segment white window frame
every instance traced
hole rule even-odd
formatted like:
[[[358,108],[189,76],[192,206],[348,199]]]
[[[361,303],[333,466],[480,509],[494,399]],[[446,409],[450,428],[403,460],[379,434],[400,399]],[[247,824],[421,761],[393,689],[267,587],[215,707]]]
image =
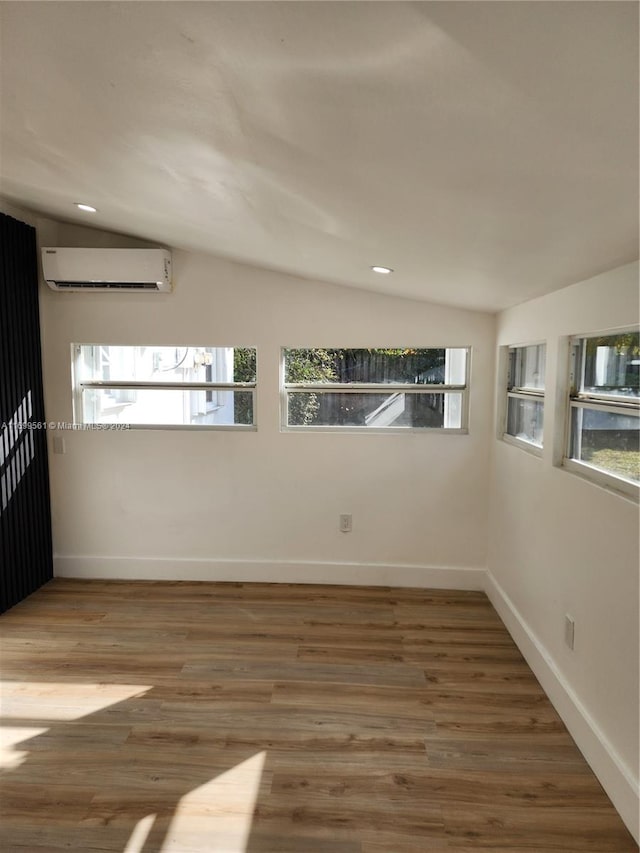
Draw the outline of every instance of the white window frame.
[[[534,341],[526,343],[503,346],[504,364],[502,386],[505,390],[503,394],[503,411],[500,418],[500,431],[499,438],[507,443],[525,450],[538,457],[542,457],[544,444],[544,425],[543,429],[543,443],[539,445],[508,433],[509,399],[515,399],[534,400],[543,404],[543,419],[545,412],[546,374],[543,389],[537,389],[515,385],[515,378],[518,373],[518,367],[514,363],[521,357],[520,353],[529,347],[545,347],[545,375],[546,373],[546,353],[547,345],[546,341]]]
[[[389,434],[448,434],[467,435],[469,431],[469,380],[471,369],[472,348],[468,345],[458,346],[444,346],[422,345],[414,349],[452,349],[465,350],[465,384],[412,384],[390,383],[285,383],[285,352],[290,349],[306,349],[299,346],[281,347],[280,370],[280,388],[281,432],[316,433]],[[461,427],[384,427],[325,425],[288,425],[288,395],[290,391],[321,393],[379,393],[391,392],[417,394],[461,393]],[[343,347],[343,349],[353,349],[358,347]],[[332,349],[337,347],[326,347]]]
[[[640,398],[629,397],[627,402],[619,396],[582,391],[586,359],[586,353],[583,343],[586,339],[618,335],[638,331],[638,326],[627,327],[573,335],[569,339],[568,393],[564,424],[563,458],[561,467],[600,486],[640,502],[640,484],[596,467],[571,456],[572,446],[572,411],[586,408],[616,414],[640,417]]]
[[[84,391],[91,389],[138,390],[199,390],[204,392],[241,390],[251,392],[253,419],[252,424],[196,424],[126,423],[127,429],[182,430],[198,431],[225,430],[257,431],[256,394],[257,382],[171,382],[103,380],[81,380],[77,378],[82,372],[80,362],[83,347],[113,346],[118,347],[159,346],[157,347],[174,346],[174,344],[137,344],[73,343],[71,348],[73,423],[80,425],[102,425],[105,421],[90,421],[85,419]],[[207,410],[211,411],[216,407],[207,403]],[[257,361],[257,347],[245,347],[256,350]],[[189,345],[179,344],[181,348]]]

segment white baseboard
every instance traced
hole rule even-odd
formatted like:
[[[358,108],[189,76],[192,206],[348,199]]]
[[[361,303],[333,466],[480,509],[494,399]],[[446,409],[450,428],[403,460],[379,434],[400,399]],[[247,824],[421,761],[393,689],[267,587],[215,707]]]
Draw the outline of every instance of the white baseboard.
[[[454,568],[413,565],[401,565],[297,561],[188,559],[124,557],[74,556],[54,556],[54,576],[86,579],[149,580],[290,583],[390,586],[484,591],[485,583],[485,570],[480,568]]]
[[[490,600],[578,746],[636,841],[640,843],[640,786],[631,769],[613,747],[557,667],[553,659],[526,622],[512,601],[488,570],[485,590]]]

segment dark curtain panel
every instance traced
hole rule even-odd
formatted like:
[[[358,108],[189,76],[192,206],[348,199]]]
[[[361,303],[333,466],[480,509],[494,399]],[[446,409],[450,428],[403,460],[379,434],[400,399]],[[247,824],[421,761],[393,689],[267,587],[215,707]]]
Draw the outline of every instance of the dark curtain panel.
[[[0,214],[0,612],[4,612],[52,578],[52,552],[47,449],[42,383],[36,238],[35,229],[6,215]]]

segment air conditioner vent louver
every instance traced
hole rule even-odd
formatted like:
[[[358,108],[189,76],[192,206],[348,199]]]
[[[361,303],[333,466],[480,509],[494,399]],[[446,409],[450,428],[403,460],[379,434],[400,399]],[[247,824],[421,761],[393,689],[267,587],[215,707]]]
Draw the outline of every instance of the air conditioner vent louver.
[[[116,291],[158,293],[171,291],[171,254],[165,249],[91,249],[63,248],[42,248],[42,267],[45,280],[51,289],[59,291],[111,292]]]
[[[160,289],[157,282],[150,283],[128,282],[103,282],[91,281],[81,283],[81,289],[96,289],[100,290],[123,289],[159,291]],[[57,289],[78,289],[78,282],[68,281],[56,281]]]

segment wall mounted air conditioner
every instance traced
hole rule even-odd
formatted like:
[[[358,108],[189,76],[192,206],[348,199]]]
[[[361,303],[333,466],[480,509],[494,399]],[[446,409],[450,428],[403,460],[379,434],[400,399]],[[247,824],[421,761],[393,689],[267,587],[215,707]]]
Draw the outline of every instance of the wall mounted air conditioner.
[[[156,292],[170,292],[172,287],[171,256],[169,251],[161,249],[62,248],[46,248],[41,249],[42,257],[43,276],[50,288],[57,291],[103,292],[107,291]]]

